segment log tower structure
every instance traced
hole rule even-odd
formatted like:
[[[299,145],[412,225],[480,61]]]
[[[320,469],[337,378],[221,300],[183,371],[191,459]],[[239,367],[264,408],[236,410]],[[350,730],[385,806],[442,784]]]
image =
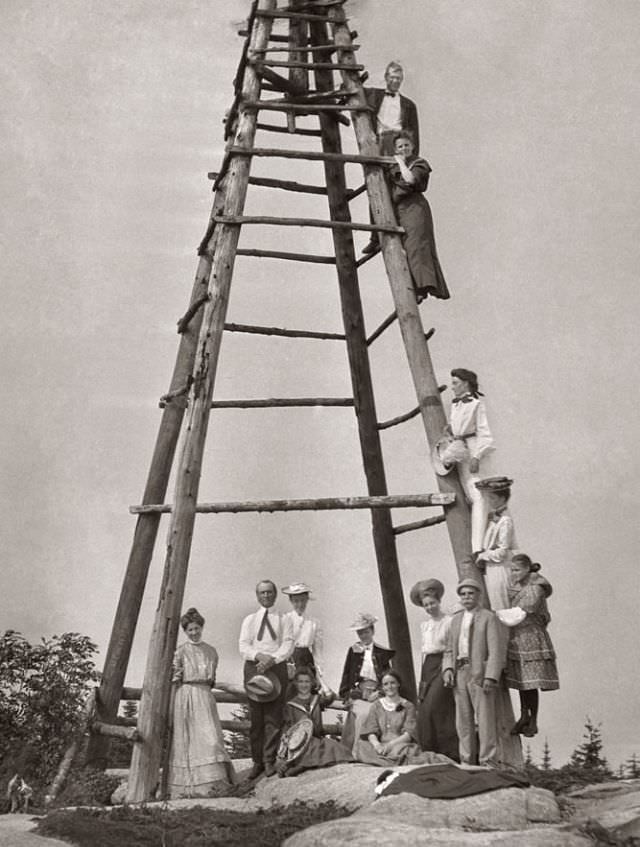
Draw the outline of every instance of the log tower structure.
[[[396,542],[397,534],[445,522],[459,574],[482,579],[470,559],[470,513],[456,471],[438,479],[439,492],[402,495],[388,493],[380,432],[419,414],[430,449],[436,444],[447,422],[427,342],[433,331],[425,333],[384,172],[393,159],[381,155],[362,85],[368,75],[356,59],[357,33],[350,29],[341,0],[253,0],[234,86],[234,98],[225,123],[226,152],[219,172],[213,175],[213,207],[202,245],[188,308],[178,324],[180,342],[170,388],[161,401],[162,412],[157,439],[141,504],[130,508],[137,522],[97,698],[98,718],[89,746],[89,759],[99,763],[108,734],[124,734],[115,724],[129,657],[162,513],[171,514],[164,571],[148,654],[137,727],[128,734],[134,744],[127,798],[129,803],[150,799],[157,785],[170,703],[171,673],[196,514],[332,509],[370,509],[374,547],[390,645],[397,652],[395,665],[410,689],[416,691],[411,648]],[[355,411],[368,496],[317,499],[226,502],[198,502],[199,484],[210,412],[219,407],[315,406],[351,406]],[[342,341],[346,346],[354,397],[222,401],[213,399],[218,357],[225,331]],[[335,266],[345,334],[312,332],[225,323],[235,259],[246,256]],[[369,346],[396,321],[400,330],[417,399],[414,410],[388,421],[378,421],[369,360]],[[373,255],[356,260],[353,231],[377,231],[395,309],[372,334],[366,335],[357,269]],[[240,229],[255,224],[283,227],[320,227],[332,230],[334,256],[238,248]],[[243,215],[249,187],[326,196],[329,215],[317,219]],[[256,156],[323,162],[325,182],[323,186],[251,176],[251,164]],[[320,143],[315,151],[256,146],[256,134],[275,135],[282,132],[315,138]],[[438,514],[413,523],[393,525],[391,509],[417,506],[440,508]],[[374,223],[352,222],[350,201],[366,191]],[[361,163],[365,182],[353,190],[346,186],[345,163]],[[341,127],[353,127],[359,154],[343,153]],[[175,490],[170,505],[165,500],[171,470],[175,471]],[[299,127],[300,116],[317,117],[316,129]],[[285,115],[287,125],[268,122],[273,111]]]

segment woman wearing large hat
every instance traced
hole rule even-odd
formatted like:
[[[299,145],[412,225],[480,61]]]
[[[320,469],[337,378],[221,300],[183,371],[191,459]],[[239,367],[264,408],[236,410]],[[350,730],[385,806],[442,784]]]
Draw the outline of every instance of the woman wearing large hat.
[[[494,442],[488,423],[485,405],[479,387],[477,373],[465,368],[454,368],[451,372],[451,385],[454,396],[452,402],[449,422],[442,437],[434,449],[432,456],[434,468],[437,474],[446,475],[456,465],[461,483],[471,507],[471,545],[474,553],[482,549],[487,513],[486,503],[475,484],[486,471],[486,457],[494,448]]]
[[[176,685],[173,709],[173,730],[168,781],[170,796],[174,798],[185,797],[208,796],[213,785],[222,779],[233,783],[234,772],[229,755],[226,750],[215,698],[212,691],[218,663],[217,650],[202,640],[204,619],[195,608],[191,608],[181,617],[181,625],[188,640],[177,648],[174,656],[172,682]]]
[[[421,648],[422,668],[419,689],[417,719],[417,738],[422,750],[443,753],[458,762],[458,739],[455,726],[455,704],[452,690],[444,686],[442,675],[442,661],[451,625],[451,616],[442,612],[441,603],[444,592],[444,585],[437,578],[418,581],[411,590],[410,597],[413,604],[423,608],[427,618],[421,622]]]

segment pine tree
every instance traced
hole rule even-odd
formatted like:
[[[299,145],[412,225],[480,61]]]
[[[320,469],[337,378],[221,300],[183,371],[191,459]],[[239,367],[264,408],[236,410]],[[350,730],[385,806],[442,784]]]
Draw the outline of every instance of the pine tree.
[[[625,777],[625,768],[624,764],[620,764],[618,768],[617,775],[618,779],[624,779]]]
[[[541,766],[542,770],[548,771],[551,767],[551,761],[550,750],[547,737],[545,739],[542,755]]]
[[[527,766],[533,766],[533,762],[531,748],[530,744],[526,744],[525,753],[524,764]]]
[[[635,779],[640,778],[640,760],[634,751],[630,757],[625,764],[625,767],[629,777]]]
[[[136,701],[129,700],[124,703],[122,708],[124,717],[131,718],[137,717],[138,705]]]
[[[249,757],[251,753],[248,730],[243,727],[238,727],[238,729],[224,731],[225,739],[227,742],[231,758],[233,759]],[[231,712],[233,718],[237,721],[246,724],[250,719],[249,705],[245,704],[240,704],[237,709]]]
[[[594,724],[588,715],[584,725],[583,741],[573,752],[570,759],[570,764],[575,767],[598,770],[604,773],[610,773],[607,761],[602,755],[603,745],[601,730],[601,724]]]

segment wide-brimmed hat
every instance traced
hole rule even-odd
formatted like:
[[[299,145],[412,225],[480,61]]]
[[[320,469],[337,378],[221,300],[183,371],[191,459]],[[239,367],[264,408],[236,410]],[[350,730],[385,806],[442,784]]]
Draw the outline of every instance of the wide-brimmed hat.
[[[506,476],[494,476],[490,477],[484,478],[475,483],[475,487],[480,490],[483,491],[498,493],[509,491],[514,481]]]
[[[438,579],[432,578],[419,581],[411,588],[410,595],[411,602],[415,605],[421,606],[423,597],[426,593],[434,594],[439,601],[444,593],[444,586]]]
[[[244,685],[248,698],[256,702],[270,702],[278,698],[281,692],[281,682],[272,670],[268,670],[261,674],[257,672],[250,674],[245,680]]]
[[[283,732],[280,741],[277,757],[287,763],[291,763],[300,758],[308,747],[313,734],[314,728],[312,720],[308,718],[303,718]]]
[[[468,457],[469,453],[465,441],[453,437],[449,435],[444,435],[438,441],[432,451],[432,461],[434,469],[437,475],[441,476],[445,476],[451,471],[454,466]]]
[[[303,582],[295,582],[281,589],[283,593],[289,596],[296,595],[305,594],[305,593],[309,595],[309,599],[316,599],[311,596],[311,588]]]
[[[348,629],[357,631],[371,627],[377,622],[378,618],[370,613],[363,612],[359,612],[354,621],[348,628]]]
[[[469,587],[474,589],[480,593],[482,593],[482,587],[481,583],[477,580],[471,577],[466,577],[459,582],[456,589],[456,593],[459,594],[462,588]]]

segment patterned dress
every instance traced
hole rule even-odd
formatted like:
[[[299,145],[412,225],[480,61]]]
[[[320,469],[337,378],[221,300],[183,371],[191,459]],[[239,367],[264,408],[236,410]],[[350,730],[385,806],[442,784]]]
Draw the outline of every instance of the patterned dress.
[[[388,702],[384,697],[372,702],[367,716],[361,728],[361,737],[354,750],[357,760],[364,763],[384,767],[409,764],[449,763],[450,759],[443,755],[427,751],[423,753],[416,741],[416,710],[412,703],[401,697],[398,704]],[[375,735],[382,744],[386,744],[406,733],[410,734],[409,740],[395,747],[391,754],[384,755],[377,753],[368,738],[371,734]]]
[[[173,734],[170,760],[169,789],[171,798],[207,796],[215,782],[222,780],[233,781],[233,767],[224,746],[223,736],[215,698],[212,692],[218,661],[217,651],[211,646],[203,642],[194,643],[189,641],[181,645],[175,652],[173,680],[176,685],[173,714]]]
[[[523,621],[510,629],[505,677],[509,687],[520,690],[538,689],[543,690],[554,690],[559,688],[559,682],[555,651],[547,631],[547,627],[551,619],[545,599],[552,594],[552,587],[546,579],[536,573],[531,573],[524,582],[513,587],[509,591],[511,607],[519,607],[527,613]]]

